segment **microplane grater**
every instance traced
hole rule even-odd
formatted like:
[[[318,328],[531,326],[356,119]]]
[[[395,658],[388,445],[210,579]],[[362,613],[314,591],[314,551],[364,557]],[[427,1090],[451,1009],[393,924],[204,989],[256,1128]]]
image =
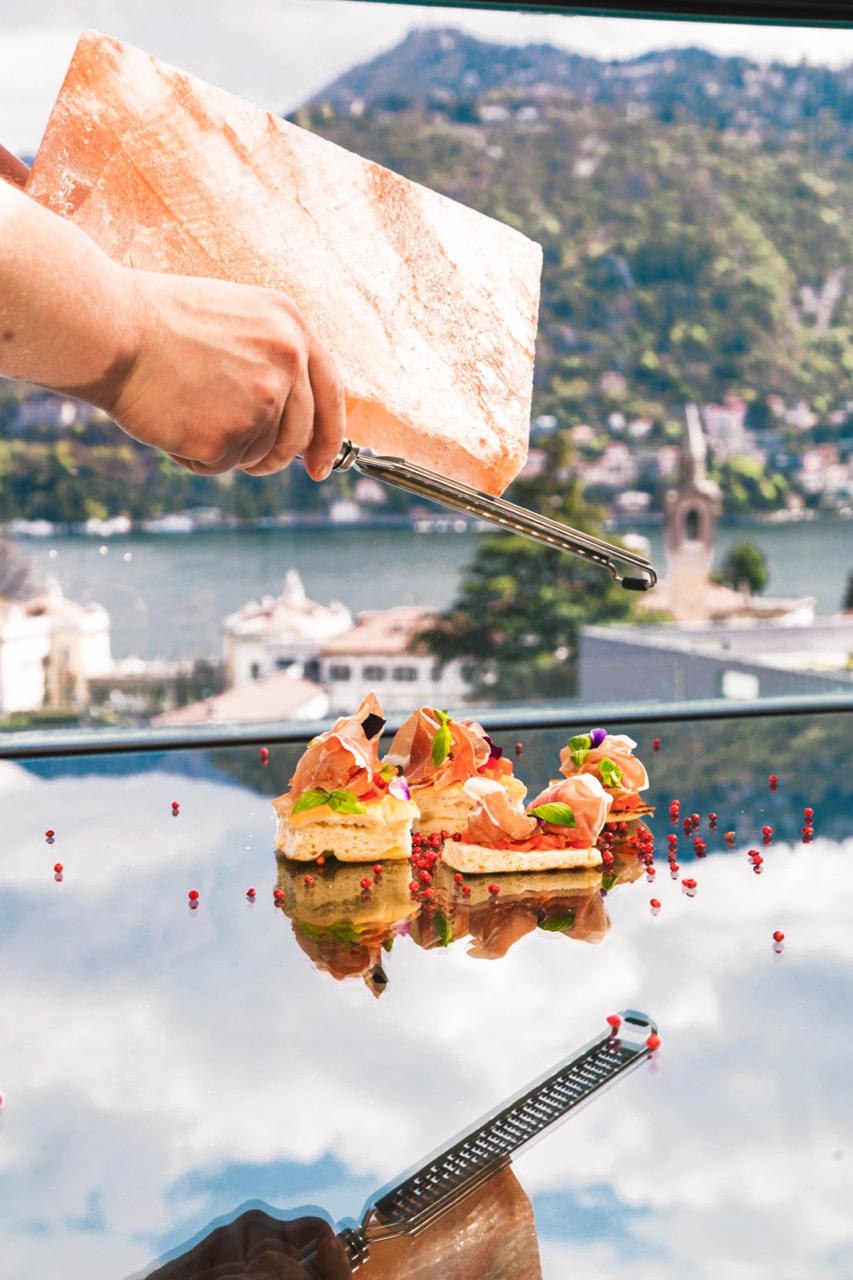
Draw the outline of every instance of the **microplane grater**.
[[[360,1223],[346,1224],[339,1233],[354,1271],[367,1259],[371,1243],[402,1236],[417,1235],[509,1163],[516,1153],[639,1065],[653,1052],[646,1041],[658,1028],[646,1014],[625,1009],[618,1031],[600,1036],[495,1109],[389,1186],[382,1188],[367,1200]]]
[[[647,560],[625,548],[581,532],[559,522],[502,499],[490,497],[467,485],[450,479],[400,458],[364,453],[349,440],[345,440],[333,464],[333,470],[344,471],[354,466],[365,475],[484,521],[605,568],[616,582],[628,590],[645,591],[657,584],[657,573]],[[620,574],[619,564],[630,565],[640,571],[640,577]]]

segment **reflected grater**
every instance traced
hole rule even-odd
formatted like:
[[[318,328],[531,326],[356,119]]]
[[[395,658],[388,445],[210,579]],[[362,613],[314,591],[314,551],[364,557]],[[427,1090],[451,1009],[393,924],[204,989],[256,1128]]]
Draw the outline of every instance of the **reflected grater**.
[[[658,1028],[646,1014],[630,1010],[622,1011],[619,1030],[597,1038],[533,1082],[400,1177],[371,1196],[365,1204],[360,1222],[341,1224],[340,1237],[355,1272],[367,1258],[371,1243],[396,1237],[417,1235],[509,1163],[515,1154],[632,1070],[652,1053],[647,1040]],[[312,1276],[313,1251],[301,1259]]]

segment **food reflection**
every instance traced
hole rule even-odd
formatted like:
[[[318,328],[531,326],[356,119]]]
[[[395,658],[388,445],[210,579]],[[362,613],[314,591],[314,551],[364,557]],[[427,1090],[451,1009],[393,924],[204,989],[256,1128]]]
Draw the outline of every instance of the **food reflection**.
[[[321,866],[312,865],[310,874],[306,874],[306,864],[278,856],[278,888],[284,896],[279,899],[282,910],[291,919],[294,936],[299,946],[320,970],[330,973],[335,978],[361,977],[376,997],[385,989],[387,978],[383,960],[397,936],[406,932],[420,906],[409,890],[410,868],[408,863],[391,862],[384,865],[380,875],[370,871],[362,864],[342,863],[331,857]]]
[[[306,864],[278,856],[278,903],[290,920],[296,942],[317,967],[339,980],[360,976],[377,997],[388,985],[389,956],[396,940],[408,935],[425,951],[469,938],[468,954],[477,959],[499,959],[524,936],[538,930],[589,943],[601,943],[611,926],[603,895],[617,886],[637,879],[645,868],[627,839],[607,845],[613,857],[603,867],[462,877],[437,859],[426,891],[412,876],[410,863],[389,863],[369,868],[327,858],[306,873]]]

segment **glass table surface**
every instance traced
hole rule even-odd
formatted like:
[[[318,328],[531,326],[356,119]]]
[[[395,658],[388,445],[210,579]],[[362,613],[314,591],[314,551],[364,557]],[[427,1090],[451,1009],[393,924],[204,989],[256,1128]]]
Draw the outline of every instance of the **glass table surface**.
[[[431,901],[409,891],[410,866],[298,868],[275,859],[270,798],[285,789],[299,749],[271,743],[266,764],[255,747],[0,762],[2,841],[0,856],[0,1280],[122,1280],[148,1271],[251,1201],[285,1218],[320,1211],[332,1221],[354,1216],[377,1189],[606,1028],[607,1015],[629,1007],[646,1012],[658,1023],[663,1044],[639,1069],[514,1158],[513,1169],[535,1212],[542,1275],[668,1280],[849,1277],[853,1272],[853,1121],[849,1084],[853,1047],[853,782],[849,767],[853,712],[637,726],[638,752],[649,770],[656,861],[652,878],[630,844],[619,845],[608,875],[472,877],[468,896],[439,865]],[[557,771],[558,751],[577,726],[526,731],[517,770],[533,794]],[[677,873],[666,861],[670,835],[677,836]],[[513,1229],[508,1200],[493,1230]],[[699,814],[699,831],[684,833],[689,814]]]

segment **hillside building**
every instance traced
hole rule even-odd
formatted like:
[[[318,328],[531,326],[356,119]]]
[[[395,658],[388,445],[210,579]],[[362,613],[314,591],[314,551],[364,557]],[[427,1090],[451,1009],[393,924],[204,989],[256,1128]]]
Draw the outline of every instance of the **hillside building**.
[[[277,598],[265,597],[260,603],[251,602],[225,619],[222,627],[226,684],[240,689],[254,681],[293,668],[292,674],[315,676],[317,653],[323,643],[353,627],[351,612],[340,601],[322,605],[308,599],[300,576],[295,569],[289,569],[285,577],[282,593]]]
[[[424,703],[452,707],[463,703],[470,691],[464,665],[455,659],[441,667],[424,648],[415,644],[415,636],[431,624],[432,614],[417,606],[399,606],[394,608],[361,613],[356,626],[326,642],[320,650],[319,679],[329,693],[331,714],[350,712],[367,692],[374,691],[386,712],[406,712]]]
[[[97,603],[83,606],[65,598],[57,579],[51,578],[41,593],[21,601],[0,600],[0,715],[46,710],[81,711],[89,706],[89,680],[107,674],[111,667],[110,620],[107,611]]]
[[[657,586],[637,599],[641,610],[666,613],[676,623],[699,624],[726,621],[746,622],[750,620],[793,626],[808,625],[814,618],[815,599],[811,597],[793,598],[757,596],[712,582],[711,572],[716,548],[717,524],[722,505],[721,489],[706,473],[707,444],[698,411],[694,405],[687,405],[681,449],[677,487],[668,492],[665,503],[665,535],[666,573]]]

